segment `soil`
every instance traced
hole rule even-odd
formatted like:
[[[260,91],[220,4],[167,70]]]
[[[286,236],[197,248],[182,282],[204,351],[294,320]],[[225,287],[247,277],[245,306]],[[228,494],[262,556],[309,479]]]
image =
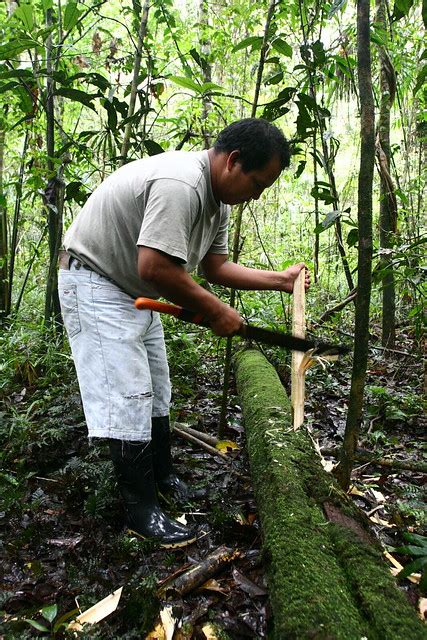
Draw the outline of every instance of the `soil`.
[[[33,637],[144,638],[157,627],[160,609],[170,605],[175,621],[175,640],[212,637],[236,639],[266,638],[272,621],[262,558],[262,539],[252,489],[238,398],[231,393],[225,439],[235,442],[240,449],[229,449],[226,462],[175,436],[173,450],[177,470],[193,491],[193,498],[185,505],[163,504],[166,511],[175,517],[185,514],[187,523],[197,530],[198,540],[184,550],[161,550],[152,543],[128,535],[105,445],[88,443],[78,390],[73,370],[67,370],[56,385],[37,380],[27,387],[18,379],[5,400],[0,420],[7,420],[8,427],[0,429],[5,445],[0,522],[4,622],[1,629],[4,639]],[[413,358],[384,360],[382,353],[373,351],[368,376],[368,401],[361,445],[391,457],[420,460],[424,424],[415,398],[420,391],[420,366]],[[354,470],[355,500],[365,512],[373,510],[372,530],[389,546],[400,544],[402,530],[424,533],[422,511],[424,474],[381,468],[363,463]],[[309,373],[306,422],[322,447],[340,446],[343,436],[351,366],[349,358],[341,365]],[[173,419],[215,436],[217,432],[222,377],[217,358],[206,357],[196,371],[173,371],[176,388]],[[169,577],[178,575],[222,546],[238,551],[238,556],[198,588],[181,597],[159,598],[159,588]],[[123,585],[123,593],[117,610],[103,621],[76,634],[65,630],[68,621]],[[420,594],[416,585],[405,581],[403,587],[416,608]],[[282,359],[280,371],[286,387],[289,369]],[[412,559],[396,554],[403,563]],[[36,630],[37,624],[49,631]]]

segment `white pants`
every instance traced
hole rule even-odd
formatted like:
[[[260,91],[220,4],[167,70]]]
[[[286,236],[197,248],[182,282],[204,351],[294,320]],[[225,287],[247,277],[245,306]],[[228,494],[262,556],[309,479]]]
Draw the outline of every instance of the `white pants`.
[[[73,261],[69,270],[59,269],[58,286],[62,313],[76,367],[84,411],[90,437],[114,438],[123,440],[146,441],[151,440],[151,417],[168,416],[171,392],[162,325],[158,313],[134,308],[134,300],[107,279]]]

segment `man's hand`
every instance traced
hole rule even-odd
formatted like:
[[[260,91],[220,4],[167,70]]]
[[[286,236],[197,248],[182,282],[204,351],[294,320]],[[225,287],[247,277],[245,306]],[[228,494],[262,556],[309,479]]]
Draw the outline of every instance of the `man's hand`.
[[[215,314],[207,316],[212,330],[216,335],[223,337],[236,335],[243,324],[243,320],[237,311],[228,305],[223,303],[221,307]]]
[[[305,288],[306,292],[309,288],[311,283],[310,277],[310,273],[308,269],[304,263],[298,263],[279,273],[279,274],[283,281],[283,284],[280,290],[282,290],[288,293],[292,293],[293,291],[294,283],[299,274],[301,269],[305,269]]]

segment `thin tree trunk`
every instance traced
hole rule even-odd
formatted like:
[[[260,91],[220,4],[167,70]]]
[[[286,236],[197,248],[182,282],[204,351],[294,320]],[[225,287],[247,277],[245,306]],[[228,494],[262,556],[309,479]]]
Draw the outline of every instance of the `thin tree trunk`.
[[[350,477],[354,462],[362,416],[368,354],[369,330],[369,311],[371,291],[372,251],[372,194],[375,148],[374,111],[371,70],[370,33],[370,0],[357,0],[357,59],[358,77],[361,111],[361,152],[358,185],[358,214],[359,236],[358,263],[358,292],[356,300],[354,357],[348,412],[344,440],[337,472],[337,476],[342,487],[346,490],[350,483]]]
[[[8,290],[8,276],[7,272],[8,264],[8,240],[7,217],[7,210],[5,197],[3,193],[3,178],[4,160],[5,138],[5,130],[3,127],[4,122],[0,122],[0,321],[7,316]]]
[[[263,40],[258,67],[257,76],[251,112],[251,117],[256,117],[257,108],[268,46],[269,32],[275,9],[278,0],[270,0],[270,3],[266,20]],[[228,397],[229,380],[231,371],[232,337],[227,338],[224,372],[223,389],[218,434],[220,438],[223,436],[226,425],[226,416]],[[241,226],[244,207],[242,203],[238,208],[235,223],[235,229],[233,243],[233,251],[232,260],[237,263],[239,255]],[[236,291],[232,288],[230,296],[230,306],[235,308]]]
[[[14,214],[12,226],[9,253],[8,284],[8,297],[6,307],[6,317],[10,314],[12,306],[12,294],[14,274],[15,263],[18,239],[18,230],[24,177],[26,160],[29,138],[29,132],[27,127],[25,134],[23,146],[21,154],[21,160],[18,184],[16,190],[16,197],[14,209]]]
[[[135,59],[131,89],[129,106],[127,118],[131,118],[134,114],[137,94],[137,90],[140,72],[142,57],[142,50],[143,44],[147,31],[148,15],[150,4],[149,0],[145,0],[142,15],[138,36],[137,48],[135,54]],[[129,150],[132,127],[132,122],[128,122],[125,127],[125,131],[120,154],[121,155],[120,166],[123,166],[127,160],[127,155]]]
[[[212,82],[212,69],[209,60],[211,49],[211,44],[207,34],[207,29],[209,25],[209,11],[207,3],[207,0],[200,0],[200,4],[199,8],[200,12],[200,21],[202,30],[200,43],[201,45],[201,56],[203,61],[203,77],[204,83]],[[207,122],[212,106],[210,98],[205,94],[202,99],[203,106],[202,113],[202,134],[203,136],[205,149],[208,149],[211,145],[211,138]]]
[[[314,260],[314,282],[317,283],[319,276],[319,260],[320,238],[318,232],[315,235]],[[317,162],[317,129],[315,129],[313,133],[313,174],[314,186],[316,186],[318,181]],[[319,224],[319,200],[316,192],[314,199],[315,228],[317,228]]]
[[[379,55],[381,67],[380,72],[380,111],[377,129],[377,146],[376,151],[380,176],[380,203],[379,236],[381,252],[381,267],[384,274],[382,281],[382,346],[394,348],[395,344],[395,289],[393,265],[391,250],[394,244],[394,239],[397,228],[397,205],[394,186],[390,173],[390,113],[395,94],[396,82],[394,70],[386,50],[384,46],[379,46]],[[377,0],[376,21],[385,34],[387,31],[385,0]]]
[[[53,78],[54,64],[54,54],[52,33],[50,33],[46,41],[46,141],[47,163],[48,182],[45,192],[45,203],[47,212],[48,224],[49,264],[45,298],[45,322],[47,326],[51,325],[52,321],[61,323],[61,316],[59,298],[57,288],[57,264],[62,232],[62,208],[60,207],[61,199],[57,192],[58,182],[55,175],[56,171],[54,159],[55,153],[55,121],[54,94],[55,82]],[[46,28],[51,28],[53,21],[53,9],[49,7],[46,11]]]

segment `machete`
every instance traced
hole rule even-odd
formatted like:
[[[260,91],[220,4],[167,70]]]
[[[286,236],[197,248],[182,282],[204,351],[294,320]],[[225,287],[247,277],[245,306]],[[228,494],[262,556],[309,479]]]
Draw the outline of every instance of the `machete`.
[[[311,349],[315,349],[315,355],[335,355],[347,353],[350,349],[344,345],[339,345],[323,342],[313,339],[307,339],[284,333],[270,330],[260,327],[244,323],[241,327],[237,334],[245,339],[282,347],[292,350],[305,352]],[[178,306],[143,297],[140,297],[135,300],[135,305],[137,309],[146,309],[172,315],[181,320],[187,322],[210,328],[209,321],[199,313],[193,312]]]

